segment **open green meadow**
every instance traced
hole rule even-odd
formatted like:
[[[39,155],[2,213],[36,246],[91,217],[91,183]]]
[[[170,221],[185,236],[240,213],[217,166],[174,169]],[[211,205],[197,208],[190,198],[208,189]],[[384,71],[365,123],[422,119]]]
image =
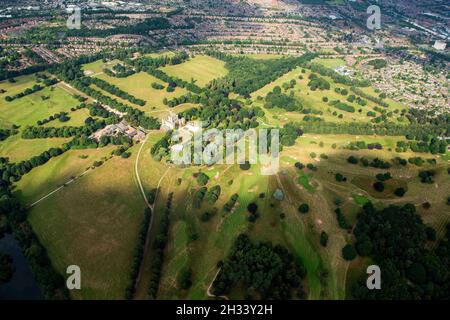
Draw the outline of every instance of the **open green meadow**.
[[[135,97],[146,101],[145,106],[139,106],[111,94],[93,85],[92,86],[97,90],[108,96],[112,97],[118,101],[142,110],[146,112],[162,110],[168,110],[168,107],[163,104],[164,98],[171,99],[178,97],[187,93],[187,90],[183,88],[177,87],[174,92],[167,92],[166,89],[158,90],[151,87],[152,83],[157,83],[162,85],[166,88],[168,84],[144,72],[140,72],[124,78],[111,77],[105,74],[98,75],[97,77],[110,83],[129,93]]]
[[[20,133],[10,137],[5,140],[0,142],[0,157],[8,157],[11,162],[18,162],[26,160],[43,152],[51,148],[55,147],[59,147],[70,139],[65,138],[34,139],[21,139]]]
[[[101,166],[41,202],[30,210],[29,222],[46,248],[54,266],[61,274],[65,274],[67,266],[74,264],[81,268],[83,280],[81,290],[70,292],[73,299],[123,299],[128,285],[134,250],[137,242],[137,235],[142,219],[145,205],[137,189],[134,179],[134,160],[137,148],[133,147],[133,157],[126,159],[114,157]]]
[[[49,122],[43,125],[43,126],[50,127],[59,127],[70,126],[74,126],[76,127],[85,125],[85,120],[90,116],[89,111],[88,109],[84,108],[73,111],[67,113],[70,118],[69,121],[63,122],[59,121],[59,119],[56,119]]]
[[[24,204],[28,205],[38,200],[42,197],[66,183],[73,178],[79,176],[92,166],[93,161],[100,161],[109,155],[115,148],[111,146],[99,149],[70,150],[59,156],[51,159],[44,165],[34,169],[15,184],[16,187],[15,192],[18,197]]]
[[[198,86],[203,87],[208,83],[214,79],[222,77],[227,74],[227,70],[223,61],[207,56],[202,55],[198,55],[183,63],[176,65],[168,66],[161,68],[164,72],[171,76],[179,78],[183,80],[188,81],[194,80],[194,81]]]
[[[345,66],[346,64],[345,60],[344,60],[340,58],[315,58],[310,62],[319,64],[331,69],[335,69],[341,66]]]
[[[153,53],[145,54],[144,55],[145,57],[158,58],[164,56],[166,56],[171,57],[175,55],[175,52],[171,51],[162,51]]]
[[[79,102],[70,94],[56,85],[55,86],[47,87],[42,90],[7,103],[4,98],[0,97],[0,118],[10,123],[21,126],[32,125],[36,125],[36,122],[62,111],[69,112],[71,108],[79,104]]]
[[[3,100],[7,96],[12,96],[20,92],[23,92],[25,89],[30,88],[34,85],[37,84],[35,75],[24,75],[26,76],[21,76],[14,78],[15,82],[13,82],[6,80],[0,81],[0,89],[5,91],[6,92],[0,93],[0,99]]]
[[[279,108],[268,109],[264,107],[264,101],[256,99],[259,97],[263,98],[277,86],[281,87],[285,83],[295,79],[296,83],[293,89],[282,90],[283,94],[290,95],[292,93],[302,107],[323,112],[323,115],[310,114],[314,116],[330,122],[366,122],[371,118],[366,115],[370,111],[375,112],[376,116],[382,115],[373,109],[377,104],[368,100],[366,105],[362,106],[354,102],[348,102],[347,97],[353,93],[348,85],[336,84],[330,77],[324,77],[330,84],[330,90],[318,90],[312,91],[308,86],[311,71],[299,67],[282,76],[269,84],[251,94],[255,106],[262,107],[266,114],[264,120],[273,124],[281,124],[292,121],[302,121],[306,114],[299,112],[287,112],[286,110]],[[354,113],[341,110],[329,105],[328,101],[338,100],[356,108]],[[399,112],[406,107],[398,102],[388,99],[385,101],[390,104],[389,111],[397,110]],[[335,92],[336,88],[345,89],[349,92],[345,96],[339,93]],[[372,88],[364,88],[365,92],[377,96]],[[396,114],[389,120],[394,123],[399,123]],[[328,102],[322,100],[326,97]]]
[[[83,65],[82,68],[86,75],[90,76],[94,76],[98,75],[103,74],[103,70],[106,68],[112,68],[112,67],[120,62],[119,60],[115,59],[116,60],[107,61],[105,62],[101,60],[99,60]]]

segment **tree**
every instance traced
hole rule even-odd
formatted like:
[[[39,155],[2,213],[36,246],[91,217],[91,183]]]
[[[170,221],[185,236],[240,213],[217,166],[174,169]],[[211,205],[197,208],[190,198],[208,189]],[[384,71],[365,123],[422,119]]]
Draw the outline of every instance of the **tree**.
[[[15,270],[14,265],[13,267],[13,262],[12,258],[8,255],[4,254],[0,251],[0,285],[9,281],[12,277]]]
[[[335,176],[335,180],[339,182],[345,182],[347,180],[346,177],[345,177],[340,173],[336,173]]]
[[[255,222],[259,216],[259,214],[257,212],[258,207],[257,204],[252,202],[247,207],[248,212],[249,210],[248,221],[251,222]]]
[[[357,158],[353,156],[349,156],[347,160],[348,162],[352,164],[356,164],[358,163],[358,159]]]
[[[292,290],[302,290],[301,284],[301,280],[306,277],[306,270],[301,259],[295,257],[284,247],[280,245],[274,245],[270,242],[252,242],[247,235],[242,234],[237,237],[228,257],[219,264],[221,269],[214,281],[212,287],[212,291],[214,295],[224,295],[229,294],[234,288],[242,288],[247,292],[248,298],[273,299],[288,299],[292,298]]]
[[[425,231],[427,239],[427,240],[432,241],[436,241],[436,230],[434,228],[430,227],[426,227]]]
[[[434,170],[423,170],[425,171],[420,171],[418,175],[422,183],[426,183],[430,184],[434,183],[433,176],[434,178],[435,172]]]
[[[425,267],[420,263],[414,263],[407,271],[407,276],[410,280],[414,282],[414,283],[421,284],[425,283],[427,279]]]
[[[356,245],[356,250],[360,256],[369,256],[372,252],[373,248],[372,244],[368,238],[365,238],[365,239],[358,241]]]
[[[205,173],[201,172],[197,175],[196,179],[199,185],[203,186],[207,184],[209,180],[209,178]]]
[[[211,188],[210,188],[206,194],[206,198],[209,204],[214,204],[218,199],[221,193],[221,189],[220,185],[217,185]]]
[[[421,216],[417,214],[415,205],[408,203],[402,206],[391,205],[378,210],[372,203],[367,203],[360,214],[353,232],[356,239],[356,247],[359,248],[361,243],[368,241],[372,244],[372,250],[369,256],[383,271],[384,288],[389,289],[375,290],[368,290],[366,286],[366,276],[360,278],[360,282],[353,291],[353,297],[360,299],[440,299],[448,296],[449,289],[448,285],[450,278],[450,244],[446,238],[430,247],[426,244],[427,238],[426,227],[423,223]],[[450,226],[446,229],[450,230]]]
[[[203,222],[207,222],[215,215],[215,211],[213,210],[214,211],[209,211],[205,212],[200,216],[200,220]]]
[[[257,211],[258,207],[256,203],[253,202],[251,203],[247,206],[247,210],[252,214],[255,214]]]
[[[192,270],[190,267],[186,267],[186,266],[182,268],[179,274],[177,279],[178,285],[181,289],[186,290],[190,288],[192,284],[191,278],[192,276]]]
[[[380,173],[376,175],[376,179],[382,182],[386,181],[392,178],[391,174],[389,173],[391,172],[388,172],[384,173]]]
[[[304,168],[305,166],[300,162],[296,162],[295,165],[296,168],[300,170]]]
[[[350,244],[347,244],[342,250],[342,255],[345,260],[350,261],[356,258],[357,254],[354,246]]]
[[[328,234],[324,231],[322,231],[320,237],[320,244],[324,247],[326,247],[328,242]]]
[[[399,197],[403,197],[404,195],[407,191],[405,188],[401,187],[397,188],[396,188],[394,192],[395,195]]]
[[[245,161],[245,163],[239,165],[240,169],[243,170],[249,170],[251,166],[252,165],[248,162],[250,161]]]
[[[230,212],[233,208],[239,196],[237,195],[239,194],[233,194],[227,202],[225,203],[224,208],[225,211]]]
[[[298,208],[298,211],[301,213],[305,214],[309,212],[309,205],[305,203],[301,204]]]
[[[200,208],[203,200],[207,191],[207,187],[203,186],[194,194],[193,200],[193,204],[195,208]]]
[[[375,182],[373,185],[374,189],[378,192],[383,192],[384,190],[384,186],[383,182],[379,181]]]

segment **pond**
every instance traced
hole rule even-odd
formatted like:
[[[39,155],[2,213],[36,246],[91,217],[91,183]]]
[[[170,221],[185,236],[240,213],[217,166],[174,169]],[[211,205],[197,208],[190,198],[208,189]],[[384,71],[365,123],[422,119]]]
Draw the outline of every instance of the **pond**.
[[[13,276],[9,282],[2,285],[0,285],[0,300],[32,300],[43,299],[42,292],[34,278],[26,259],[22,253],[18,241],[14,238],[13,234],[5,234],[5,236],[0,239],[0,251],[9,255],[12,257],[15,270]]]

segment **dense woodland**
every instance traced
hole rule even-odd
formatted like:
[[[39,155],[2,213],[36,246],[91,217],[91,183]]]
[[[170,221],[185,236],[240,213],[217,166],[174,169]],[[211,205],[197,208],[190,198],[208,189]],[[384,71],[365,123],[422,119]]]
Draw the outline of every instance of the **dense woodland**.
[[[353,232],[356,238],[356,249],[359,255],[371,257],[382,270],[382,283],[381,290],[368,290],[365,283],[366,277],[361,278],[360,282],[353,289],[352,293],[355,298],[362,299],[435,299],[450,299],[450,225],[447,225],[447,232],[444,239],[437,241],[433,235],[435,231],[423,223],[421,218],[416,212],[415,206],[411,204],[400,206],[392,205],[380,210],[376,208],[369,202],[363,208]]]
[[[245,97],[249,97],[249,94],[259,89],[290,71],[296,67],[302,65],[316,57],[315,53],[308,53],[298,57],[293,57],[270,60],[257,60],[246,57],[237,57],[218,52],[211,51],[206,53],[213,57],[217,58],[226,62],[226,67],[229,71],[228,75],[223,78],[214,80],[210,83],[210,88],[222,90],[228,92],[235,92]]]
[[[11,185],[9,178],[5,179],[5,165],[9,165],[4,158],[0,158],[0,170],[3,174],[0,178],[0,218],[5,215],[8,220],[8,225],[12,230],[19,243],[37,282],[42,290],[46,299],[63,299],[68,297],[68,292],[66,288],[64,279],[53,267],[45,249],[35,235],[30,224],[26,221],[27,215],[26,211],[12,194],[10,189]],[[6,258],[7,268],[5,271],[6,276],[10,276],[11,269],[8,265],[8,258]],[[4,261],[0,263],[4,267]]]
[[[172,208],[173,193],[170,193],[167,200],[166,205],[165,211],[161,218],[159,231],[154,240],[152,246],[154,253],[153,258],[151,263],[150,278],[150,284],[148,290],[149,297],[153,299],[156,299],[159,287],[163,263],[164,263],[164,256],[165,248],[167,244],[168,240],[169,229],[170,223],[170,216]]]
[[[6,139],[10,136],[18,133],[18,131],[14,129],[4,129],[0,128],[0,141],[2,141]]]
[[[144,216],[139,232],[138,237],[138,241],[134,251],[133,262],[130,274],[130,283],[126,290],[125,299],[132,299],[135,291],[136,281],[139,273],[139,269],[141,265],[143,259],[145,243],[147,237],[147,233],[150,223],[152,213],[150,209],[146,208],[144,211]]]
[[[213,292],[215,296],[227,295],[234,289],[241,286],[245,291],[246,299],[290,299],[294,297],[301,298],[305,296],[302,286],[302,281],[306,276],[306,270],[302,262],[299,257],[295,257],[284,247],[280,245],[274,245],[270,242],[253,242],[246,234],[241,234],[237,238],[227,258],[222,262],[217,263],[220,271],[213,283]]]
[[[0,285],[9,281],[13,275],[15,270],[15,269],[12,262],[12,258],[8,255],[1,252],[0,253]]]

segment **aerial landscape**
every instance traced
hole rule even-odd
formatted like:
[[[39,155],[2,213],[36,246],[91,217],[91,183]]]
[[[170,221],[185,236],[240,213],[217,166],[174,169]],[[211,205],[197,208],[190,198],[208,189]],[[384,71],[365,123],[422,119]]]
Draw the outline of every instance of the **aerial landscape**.
[[[0,300],[387,300],[450,300],[450,70],[450,2],[443,0],[410,1],[322,0],[136,0],[130,1],[60,0],[6,0],[0,2]]]

